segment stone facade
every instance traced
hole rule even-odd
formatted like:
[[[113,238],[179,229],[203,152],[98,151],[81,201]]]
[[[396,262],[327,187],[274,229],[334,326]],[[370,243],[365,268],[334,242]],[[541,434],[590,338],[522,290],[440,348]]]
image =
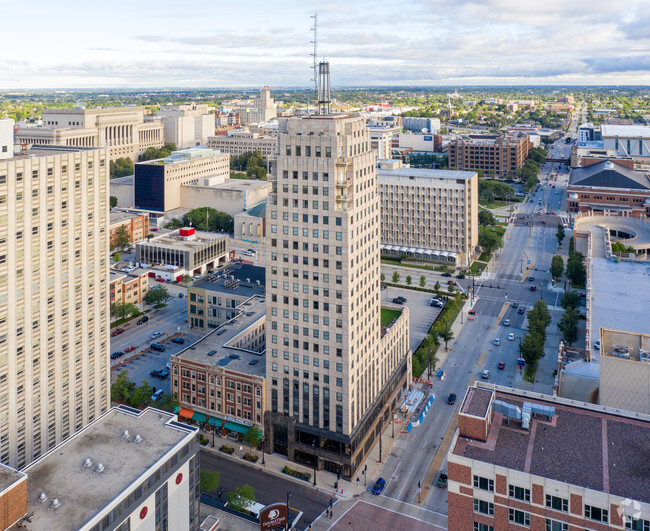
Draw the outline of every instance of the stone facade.
[[[529,143],[527,135],[523,134],[516,135],[464,135],[451,140],[449,146],[449,168],[454,169],[475,171],[480,169],[492,175],[505,175],[522,167],[529,151]]]

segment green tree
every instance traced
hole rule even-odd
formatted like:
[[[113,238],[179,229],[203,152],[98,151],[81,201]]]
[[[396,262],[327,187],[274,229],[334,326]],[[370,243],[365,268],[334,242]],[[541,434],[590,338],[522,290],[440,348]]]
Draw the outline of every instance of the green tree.
[[[448,283],[447,291],[451,294],[453,294],[455,291],[454,285],[451,282],[449,285]]]
[[[380,275],[380,280],[382,283],[385,282],[385,275],[386,274],[382,273]]]
[[[203,467],[200,471],[200,488],[201,492],[210,492],[215,491],[219,488],[220,478],[220,472],[208,470]]]
[[[260,430],[258,429],[256,425],[252,425],[243,435],[243,440],[244,444],[248,444],[252,451],[253,446],[257,447],[261,438],[262,434]]]
[[[527,316],[530,330],[539,333],[544,339],[546,336],[546,329],[552,320],[546,303],[542,300],[537,300],[532,309],[528,311]]]
[[[534,367],[536,365],[538,360],[542,358],[544,354],[544,336],[536,332],[532,332],[525,335],[521,344],[521,356],[530,367]]]
[[[216,232],[221,232],[232,233],[234,229],[234,221],[233,217],[226,213],[207,207],[202,207],[192,210],[185,214],[183,218],[183,226],[192,226],[201,231]]]
[[[166,226],[167,229],[172,229],[172,230],[181,228],[184,226],[183,225],[182,221],[177,218],[172,218],[168,224]]]
[[[407,275],[406,277],[406,281],[407,285],[411,286],[410,285],[412,284],[412,280],[413,280],[411,275]]]
[[[113,259],[116,263],[121,261],[121,254],[119,252],[115,252],[113,255]]]
[[[129,158],[119,158],[115,161],[111,161],[109,165],[109,174],[111,179],[116,178],[122,177],[134,174],[134,168],[133,161]]]
[[[423,340],[419,347],[425,352],[427,360],[428,376],[430,379],[432,372],[435,372],[435,367],[438,360],[435,356],[438,344],[435,337],[428,334]]]
[[[110,209],[112,209],[116,207],[118,203],[118,201],[116,197],[114,196],[110,196]]]
[[[562,256],[558,255],[554,255],[551,260],[550,270],[552,277],[557,279],[561,277],[564,270],[564,265]]]
[[[185,285],[186,285],[192,282],[192,278],[190,275],[186,274],[184,274],[181,279],[180,282]]]
[[[490,254],[501,246],[501,241],[499,237],[495,232],[491,231],[481,230],[479,233],[478,243],[482,250],[487,253]]]
[[[130,404],[132,407],[136,407],[138,408],[144,404],[149,402],[154,391],[148,382],[145,379],[140,386],[136,387],[131,397]]]
[[[426,277],[423,275],[421,275],[419,281],[419,283],[420,287],[424,288],[426,284]]]
[[[130,381],[128,369],[120,372],[115,381],[111,386],[111,399],[114,401],[121,401],[125,403],[130,404],[131,397],[135,388],[135,384]]]
[[[565,237],[565,232],[564,227],[562,224],[558,224],[557,229],[556,238],[559,245],[561,245],[563,240]]]
[[[247,484],[245,484],[227,493],[228,506],[235,510],[246,513],[247,512],[246,507],[254,503],[255,503],[255,492],[254,488]]]
[[[488,210],[480,210],[478,214],[478,219],[480,226],[496,225],[496,219],[492,212]]]
[[[581,252],[571,251],[570,250],[566,268],[566,277],[575,285],[584,285],[586,280],[586,270],[584,264],[584,258]]]
[[[125,225],[121,225],[117,230],[113,239],[112,244],[113,249],[124,249],[130,246],[131,242],[131,235]]]
[[[129,317],[132,315],[137,315],[139,312],[138,308],[132,303],[115,303],[112,310],[112,313],[116,318],[121,319]]]
[[[445,350],[448,351],[448,341],[454,340],[454,334],[449,323],[446,320],[441,328],[437,333],[440,338],[445,342]],[[453,288],[452,284],[449,286]]]
[[[561,306],[565,309],[571,308],[576,309],[580,306],[580,298],[578,292],[574,290],[572,290],[564,293],[561,299]]]
[[[576,340],[579,317],[578,311],[574,308],[568,307],[563,314],[561,319],[557,326],[562,333],[562,339],[565,344],[570,345]]]
[[[167,299],[169,298],[169,294],[166,288],[160,286],[159,289],[152,289],[148,291],[144,298],[144,302],[148,305],[154,306],[158,304],[166,304]]]
[[[437,292],[440,291],[440,287],[441,287],[439,280],[438,282],[437,280],[434,286],[434,290]]]
[[[400,278],[400,276],[398,272],[396,271],[395,270],[392,276],[392,283],[396,284],[397,283],[399,282]]]

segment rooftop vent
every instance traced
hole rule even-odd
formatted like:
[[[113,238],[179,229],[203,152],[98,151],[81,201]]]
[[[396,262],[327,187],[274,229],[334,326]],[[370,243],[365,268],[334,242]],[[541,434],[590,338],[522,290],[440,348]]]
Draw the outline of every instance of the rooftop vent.
[[[41,492],[41,493],[38,500],[39,500],[40,503],[46,502],[48,498],[45,492]]]
[[[614,169],[614,164],[613,162],[608,160],[609,161],[606,161],[603,167],[605,168],[603,169],[609,170]]]
[[[124,430],[121,437],[122,440],[128,439],[130,435],[128,430]]]
[[[91,459],[88,456],[84,461],[83,466],[84,468],[88,468],[92,467],[93,464]]]
[[[134,443],[138,443],[142,442],[142,436],[141,438],[140,434],[136,434],[136,435],[133,441]]]
[[[260,280],[256,280],[256,285],[259,286],[260,286]]]
[[[98,473],[102,473],[105,469],[104,465],[100,461],[97,466],[95,470]]]
[[[55,509],[59,508],[61,504],[60,503],[58,499],[59,498],[54,498],[51,503],[51,507]]]

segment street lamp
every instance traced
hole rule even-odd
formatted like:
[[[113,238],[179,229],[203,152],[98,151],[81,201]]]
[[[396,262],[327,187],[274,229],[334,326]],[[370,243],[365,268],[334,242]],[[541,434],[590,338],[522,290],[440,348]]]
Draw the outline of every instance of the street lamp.
[[[313,485],[316,486],[317,482],[316,483],[317,464],[317,460],[315,442],[317,441],[313,441],[312,443],[314,462],[314,476]]]
[[[382,437],[383,427],[384,415],[382,411],[380,418],[380,424],[379,445],[379,458],[378,462],[380,463],[382,462],[381,457],[382,459]]]
[[[293,493],[292,491],[288,491],[287,494],[286,505],[287,515],[287,519],[285,529],[287,531],[290,529],[289,522],[289,502],[290,498]]]
[[[265,442],[265,437],[262,437],[261,441],[262,451],[263,456],[262,463],[263,467],[265,464],[265,450],[264,446]]]

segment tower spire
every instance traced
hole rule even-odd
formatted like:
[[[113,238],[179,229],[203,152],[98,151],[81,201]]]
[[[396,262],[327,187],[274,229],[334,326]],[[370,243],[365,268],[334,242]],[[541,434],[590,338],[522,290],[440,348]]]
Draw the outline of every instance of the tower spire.
[[[318,75],[319,73],[318,68],[317,49],[318,27],[318,12],[314,12],[314,14],[309,18],[313,18],[313,27],[310,29],[313,33],[313,39],[310,44],[313,44],[313,52],[309,55],[311,55],[313,59],[312,74],[312,80],[314,84],[314,98],[316,103],[318,100]]]

